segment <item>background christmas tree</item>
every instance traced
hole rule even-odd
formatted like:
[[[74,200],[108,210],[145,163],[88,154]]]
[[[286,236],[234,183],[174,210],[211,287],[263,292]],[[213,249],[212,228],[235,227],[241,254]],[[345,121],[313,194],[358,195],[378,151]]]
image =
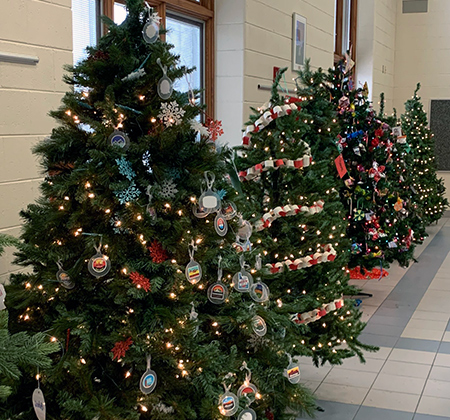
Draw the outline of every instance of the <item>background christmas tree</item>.
[[[427,225],[428,225],[440,219],[448,205],[448,201],[445,197],[445,187],[442,179],[437,177],[436,170],[437,170],[433,135],[429,129],[427,115],[423,108],[418,92],[420,88],[420,84],[418,84],[413,97],[405,102],[405,113],[401,117],[401,125],[403,133],[406,137],[406,142],[411,150],[412,162],[413,168],[409,175],[411,179],[413,191],[416,196],[417,212]]]
[[[286,338],[296,337],[291,349],[283,341],[279,344],[292,354],[312,357],[316,364],[328,362],[339,364],[345,358],[357,355],[362,357],[361,348],[369,349],[358,341],[358,336],[364,326],[360,319],[361,314],[350,299],[342,306],[342,296],[356,293],[348,284],[348,276],[345,270],[350,254],[346,231],[347,223],[339,195],[340,182],[334,160],[338,154],[334,141],[338,127],[335,123],[333,105],[329,99],[329,94],[324,86],[325,76],[322,71],[311,72],[308,64],[298,78],[298,97],[282,96],[278,93],[279,83],[286,69],[279,72],[269,103],[253,112],[243,137],[244,147],[240,148],[240,156],[237,160],[242,187],[250,206],[244,215],[252,220],[256,231],[252,240],[256,247],[254,251],[262,253],[264,264],[271,270],[263,275],[261,280],[269,287],[272,299],[278,303],[276,322],[285,325],[283,317],[291,317],[292,324],[284,326],[288,332]]]
[[[120,27],[110,23],[109,31],[89,53],[88,58],[73,68],[66,81],[75,88],[65,95],[60,109],[51,113],[61,125],[34,150],[41,158],[46,177],[41,186],[42,197],[22,212],[25,224],[17,264],[32,268],[32,274],[13,275],[6,299],[13,331],[46,331],[59,341],[65,353],[56,356],[52,367],[42,372],[41,386],[47,401],[47,418],[85,419],[211,420],[242,413],[250,403],[260,419],[265,415],[283,420],[295,418],[300,411],[312,412],[315,406],[309,391],[297,383],[300,378],[298,365],[291,363],[287,353],[315,355],[315,350],[300,341],[297,326],[290,319],[290,312],[278,308],[271,297],[270,304],[259,305],[260,289],[254,290],[253,297],[235,290],[233,284],[250,285],[246,266],[255,276],[262,275],[253,252],[240,261],[239,249],[247,248],[251,229],[243,220],[231,221],[237,210],[231,200],[236,196],[225,178],[227,149],[216,150],[211,142],[220,133],[206,129],[197,118],[202,109],[193,92],[181,93],[171,89],[172,81],[191,71],[179,66],[169,47],[158,39],[158,17],[146,8],[141,0],[128,0],[128,17]],[[362,327],[353,308],[339,309],[341,319],[313,338],[327,349],[316,353],[336,360],[353,354],[357,345],[333,355],[333,350],[351,331],[356,335]],[[36,383],[33,378],[23,377],[17,395],[8,399],[9,418],[34,419],[30,397]],[[307,296],[308,308],[315,308],[342,295],[345,284],[329,293],[320,294],[318,302]],[[343,273],[339,263],[340,275],[331,278],[336,285]],[[334,330],[338,336],[327,344]]]
[[[390,126],[377,117],[367,98],[368,94],[366,87],[356,89],[350,72],[352,64],[349,58],[330,71],[329,86],[337,111],[338,119],[341,129],[337,142],[343,156],[348,173],[345,177],[346,186],[341,192],[343,203],[347,206],[349,223],[348,235],[352,242],[352,256],[349,264],[349,268],[358,267],[370,269],[376,266],[387,265],[395,260],[402,266],[407,266],[413,258],[414,238],[409,220],[400,213],[404,206],[399,204],[399,197],[403,192],[393,165],[392,152],[395,145]]]

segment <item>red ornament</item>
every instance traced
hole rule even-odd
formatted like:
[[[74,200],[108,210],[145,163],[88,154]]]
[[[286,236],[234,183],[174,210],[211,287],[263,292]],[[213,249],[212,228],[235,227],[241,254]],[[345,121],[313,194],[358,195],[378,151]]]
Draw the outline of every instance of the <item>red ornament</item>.
[[[384,133],[385,132],[381,129],[377,129],[376,131],[375,129],[375,136],[380,137],[382,137]]]
[[[210,134],[210,140],[214,142],[222,135],[224,134],[224,132],[222,126],[222,121],[209,119],[207,122],[207,127]]]
[[[274,416],[270,409],[268,409],[270,408],[266,409],[265,414],[267,419],[270,420],[274,420]]]
[[[150,280],[137,272],[134,272],[130,273],[130,279],[131,279],[133,283],[138,288],[142,288],[147,292],[152,289],[151,288]]]
[[[125,357],[126,353],[130,347],[133,343],[133,342],[130,336],[129,338],[124,341],[118,342],[116,342],[112,350],[111,350],[113,354],[113,360],[117,359],[118,360],[123,357]]]
[[[167,253],[162,246],[161,243],[156,240],[153,240],[152,244],[148,247],[152,261],[155,263],[161,263],[167,260],[168,259],[168,255]]]

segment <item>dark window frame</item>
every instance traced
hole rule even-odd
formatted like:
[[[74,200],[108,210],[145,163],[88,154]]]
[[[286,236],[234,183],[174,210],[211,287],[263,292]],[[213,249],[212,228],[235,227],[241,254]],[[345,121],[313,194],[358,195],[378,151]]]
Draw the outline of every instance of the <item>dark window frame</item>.
[[[335,17],[335,41],[334,62],[336,63],[340,61],[346,51],[342,51],[344,33],[343,29],[344,17],[344,0],[336,0]],[[351,58],[356,61],[356,54],[357,32],[357,20],[358,0],[351,0],[350,17],[350,27],[349,42],[351,54]]]

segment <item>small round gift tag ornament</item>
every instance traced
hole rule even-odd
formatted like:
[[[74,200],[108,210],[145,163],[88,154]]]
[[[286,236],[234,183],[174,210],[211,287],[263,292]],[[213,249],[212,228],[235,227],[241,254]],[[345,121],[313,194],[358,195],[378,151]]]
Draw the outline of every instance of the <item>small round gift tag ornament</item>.
[[[232,219],[236,216],[237,212],[237,208],[235,204],[232,202],[228,202],[222,207],[221,212],[224,217],[227,221]]]
[[[245,270],[245,262],[242,254],[240,260],[241,270],[233,276],[233,284],[235,290],[242,293],[249,292],[253,284],[253,277],[249,272]]]
[[[111,263],[109,257],[101,253],[101,243],[99,247],[95,247],[97,253],[93,256],[91,258],[88,263],[88,269],[91,274],[95,277],[99,278],[104,276],[108,274],[111,268]]]
[[[214,174],[208,171],[204,173],[206,181],[207,187],[206,191],[201,194],[199,201],[200,207],[206,211],[213,212],[220,210],[221,206],[221,201],[220,197],[216,192],[212,190],[215,178]]]
[[[216,232],[219,236],[223,237],[227,234],[228,230],[228,224],[226,218],[219,212],[216,216],[214,221],[214,225]]]
[[[254,399],[254,398],[258,391],[255,385],[251,383],[251,371],[248,367],[246,362],[244,361],[241,367],[240,366],[240,370],[246,370],[246,377],[244,383],[239,389],[237,394],[239,398],[245,397],[249,400],[250,404]],[[253,398],[252,396],[253,393]]]
[[[58,261],[57,264],[59,268],[59,269],[56,274],[57,281],[60,282],[63,287],[69,290],[73,289],[75,287],[75,283],[71,280],[70,276],[63,268],[61,262]]]
[[[157,92],[161,99],[166,100],[170,98],[173,92],[173,83],[171,79],[167,76],[167,67],[166,65],[162,65],[160,58],[158,58],[157,63],[161,68],[163,72],[163,76],[162,77],[159,81],[157,87]]]
[[[258,336],[263,337],[267,332],[267,326],[265,320],[260,316],[258,315],[252,318],[252,326],[253,330]]]
[[[46,418],[46,405],[44,396],[42,391],[39,387],[34,390],[32,397],[32,401],[34,410],[36,415],[39,420],[45,420]]]
[[[239,399],[234,393],[230,392],[231,385],[227,386],[224,382],[223,384],[225,391],[225,393],[219,397],[219,410],[222,415],[229,417],[233,415],[238,411],[239,407]],[[230,373],[225,378],[232,376]]]
[[[270,292],[268,287],[265,283],[261,282],[259,278],[258,277],[258,281],[251,286],[250,291],[250,295],[253,300],[259,303],[265,302],[269,300],[269,298]]]
[[[194,253],[197,249],[197,246],[196,246],[194,241],[192,241],[189,247],[189,249],[190,261],[186,267],[185,272],[186,279],[192,284],[196,284],[201,280],[202,274],[202,270],[200,264],[194,260]]]
[[[218,266],[218,281],[210,286],[207,292],[208,298],[210,302],[216,304],[220,304],[224,303],[228,296],[228,289],[226,285],[222,281],[222,273],[221,262],[222,258],[220,255]]]
[[[148,8],[149,16],[148,20],[144,26],[142,33],[145,41],[150,44],[155,43],[159,38],[159,22],[161,18],[158,16],[157,12],[152,12],[151,8]]]
[[[128,137],[124,132],[117,130],[115,130],[109,137],[109,141],[112,146],[118,147],[124,150],[125,151],[127,151],[130,145],[130,141]]]
[[[247,240],[251,237],[253,228],[252,227],[252,226],[249,221],[243,220],[238,231],[238,236],[242,239]]]
[[[156,372],[151,369],[151,356],[148,356],[147,361],[147,369],[140,379],[140,388],[141,392],[147,395],[154,391],[155,388],[157,384],[157,377]]]
[[[246,408],[239,414],[238,419],[239,420],[256,420],[257,418],[256,412],[251,408]]]
[[[290,354],[288,354],[289,360],[289,364],[287,368],[285,370],[284,374],[291,383],[296,384],[300,382],[300,376],[301,378],[300,372],[300,368],[298,364],[294,362]]]

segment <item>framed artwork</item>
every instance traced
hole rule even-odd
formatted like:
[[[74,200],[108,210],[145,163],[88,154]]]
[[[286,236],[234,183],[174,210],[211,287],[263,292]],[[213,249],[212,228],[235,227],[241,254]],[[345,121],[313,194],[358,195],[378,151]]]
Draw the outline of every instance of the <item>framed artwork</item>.
[[[292,69],[297,70],[301,69],[305,62],[306,38],[306,29],[307,19],[299,14],[293,13],[293,25],[292,48]]]

